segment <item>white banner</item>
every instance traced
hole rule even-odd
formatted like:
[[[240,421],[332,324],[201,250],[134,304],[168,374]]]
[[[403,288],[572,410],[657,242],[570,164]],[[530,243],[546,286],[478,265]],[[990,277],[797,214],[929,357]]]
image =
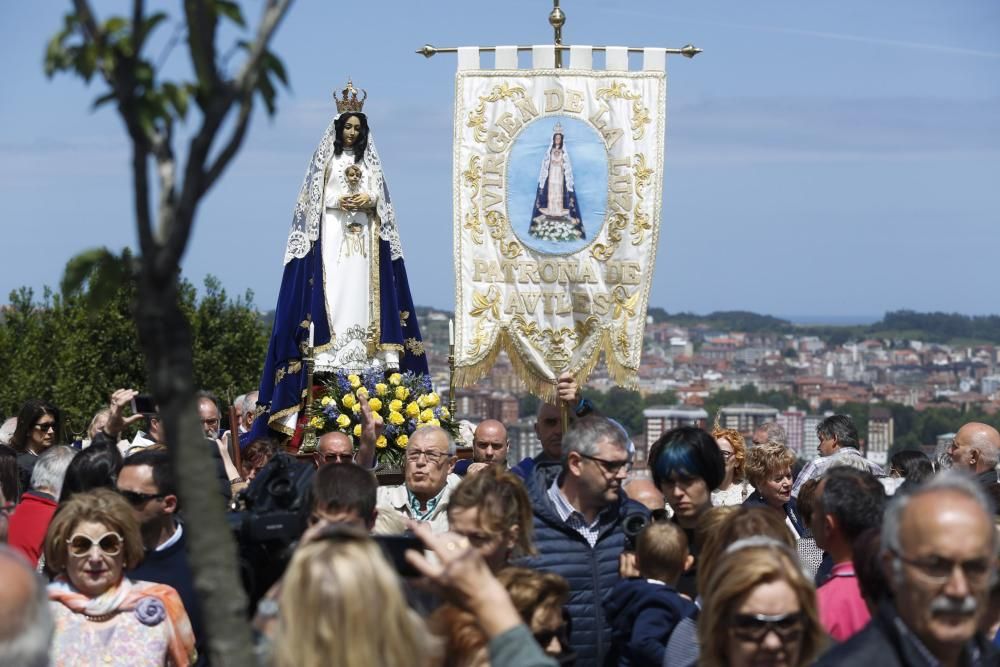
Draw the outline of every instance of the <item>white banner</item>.
[[[551,399],[556,376],[569,370],[581,384],[591,373],[603,351],[611,377],[622,386],[636,385],[648,298],[654,268],[660,218],[665,115],[665,72],[592,71],[573,54],[581,68],[516,71],[460,70],[457,75],[454,150],[454,220],[456,291],[456,384],[470,385],[488,373],[500,349],[506,350],[518,372],[533,393]]]

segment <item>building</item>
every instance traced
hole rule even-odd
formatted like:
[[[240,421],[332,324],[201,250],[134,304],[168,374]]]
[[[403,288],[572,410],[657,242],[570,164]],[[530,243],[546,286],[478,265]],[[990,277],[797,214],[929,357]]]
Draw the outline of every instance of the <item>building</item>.
[[[885,467],[888,461],[888,453],[894,443],[894,422],[891,412],[885,407],[872,407],[869,412],[868,437],[865,454],[866,458]]]
[[[534,430],[535,417],[530,417],[506,423],[509,445],[508,462],[513,465],[526,458],[531,458],[541,453],[541,445]]]
[[[643,411],[644,429],[647,443],[654,443],[665,432],[673,428],[684,426],[692,426],[705,429],[708,416],[704,409],[679,405],[677,406],[659,406],[648,408]]]
[[[797,457],[802,457],[805,444],[805,423],[806,413],[798,408],[790,407],[777,415],[776,422],[785,429],[787,436],[787,446],[795,453]]]
[[[828,416],[834,414],[830,412],[824,415],[807,414],[803,420],[803,444],[800,456],[803,460],[810,461],[814,459],[818,456],[819,439],[816,430],[819,424]]]
[[[724,428],[733,429],[739,431],[750,438],[755,430],[766,422],[776,421],[779,410],[768,405],[747,403],[735,405],[725,406],[720,409],[720,425]]]

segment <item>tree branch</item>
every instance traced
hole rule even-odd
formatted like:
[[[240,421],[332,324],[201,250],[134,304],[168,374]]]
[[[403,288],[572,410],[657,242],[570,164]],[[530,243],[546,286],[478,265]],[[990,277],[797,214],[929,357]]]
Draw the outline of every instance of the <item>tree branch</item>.
[[[247,58],[234,80],[235,87],[242,92],[252,91],[256,84],[256,79],[261,60],[274,33],[290,7],[292,0],[268,0],[254,43],[250,46],[249,53]]]
[[[228,141],[214,161],[206,170],[202,182],[202,194],[210,188],[218,178],[238,151],[245,136],[253,106],[252,101],[252,92],[244,94],[240,102],[239,115],[232,133]]]
[[[93,12],[87,0],[73,0],[73,3],[79,17],[81,23],[91,40],[98,44],[102,43],[104,39],[104,35],[94,17]]]
[[[218,18],[204,0],[184,0],[184,9],[188,31],[188,43],[192,62],[202,93],[206,95],[209,91],[216,90],[221,84],[216,66],[215,37]],[[203,99],[200,94],[198,98],[199,104],[203,104]]]

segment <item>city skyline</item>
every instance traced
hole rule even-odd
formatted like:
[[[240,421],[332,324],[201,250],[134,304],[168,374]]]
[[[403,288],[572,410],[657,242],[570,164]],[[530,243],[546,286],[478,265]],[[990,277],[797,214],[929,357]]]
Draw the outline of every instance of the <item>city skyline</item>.
[[[663,223],[651,304],[675,313],[746,310],[813,322],[841,319],[861,323],[894,309],[982,314],[996,312],[991,265],[969,253],[995,239],[1000,193],[991,183],[1000,166],[1000,51],[996,46],[1000,8],[987,0],[971,0],[960,8],[942,1],[864,3],[856,0],[830,8],[785,2],[749,7],[733,2],[671,9],[653,0],[613,8],[584,0],[566,2],[566,43],[674,46],[692,42],[706,51],[693,60],[669,59]],[[318,3],[295,5],[273,45],[289,72],[292,90],[279,93],[277,117],[270,119],[258,108],[244,150],[202,207],[182,269],[197,287],[210,272],[233,294],[253,289],[259,310],[273,310],[291,211],[309,155],[334,111],[329,95],[350,76],[370,93],[368,111],[396,207],[415,303],[453,310],[453,267],[440,256],[452,239],[451,150],[454,56],[441,55],[427,61],[412,52],[424,42],[447,45],[549,42],[548,4],[517,0],[498,13],[448,0],[433,5],[382,3],[378,21],[349,31],[338,28],[344,10]],[[0,47],[13,72],[0,108],[0,207],[8,248],[0,289],[57,287],[67,259],[91,246],[135,246],[126,138],[113,109],[88,110],[101,89],[64,76],[44,78],[40,56],[70,3],[14,3],[4,7]],[[176,77],[185,54],[174,51],[166,61],[166,73]],[[152,53],[159,53],[173,28],[163,28]],[[97,2],[102,17],[117,4]],[[253,24],[257,6],[247,6],[247,19]]]

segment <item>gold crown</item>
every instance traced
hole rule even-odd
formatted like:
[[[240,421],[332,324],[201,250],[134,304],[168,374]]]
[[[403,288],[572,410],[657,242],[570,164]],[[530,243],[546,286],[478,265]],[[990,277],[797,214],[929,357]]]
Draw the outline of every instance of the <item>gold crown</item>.
[[[342,97],[338,97],[335,91],[333,96],[335,101],[338,113],[355,112],[361,112],[365,101],[367,98],[367,91],[361,90],[364,95],[359,99],[358,95],[359,89],[355,88],[350,78],[349,79],[347,85],[342,91]]]

